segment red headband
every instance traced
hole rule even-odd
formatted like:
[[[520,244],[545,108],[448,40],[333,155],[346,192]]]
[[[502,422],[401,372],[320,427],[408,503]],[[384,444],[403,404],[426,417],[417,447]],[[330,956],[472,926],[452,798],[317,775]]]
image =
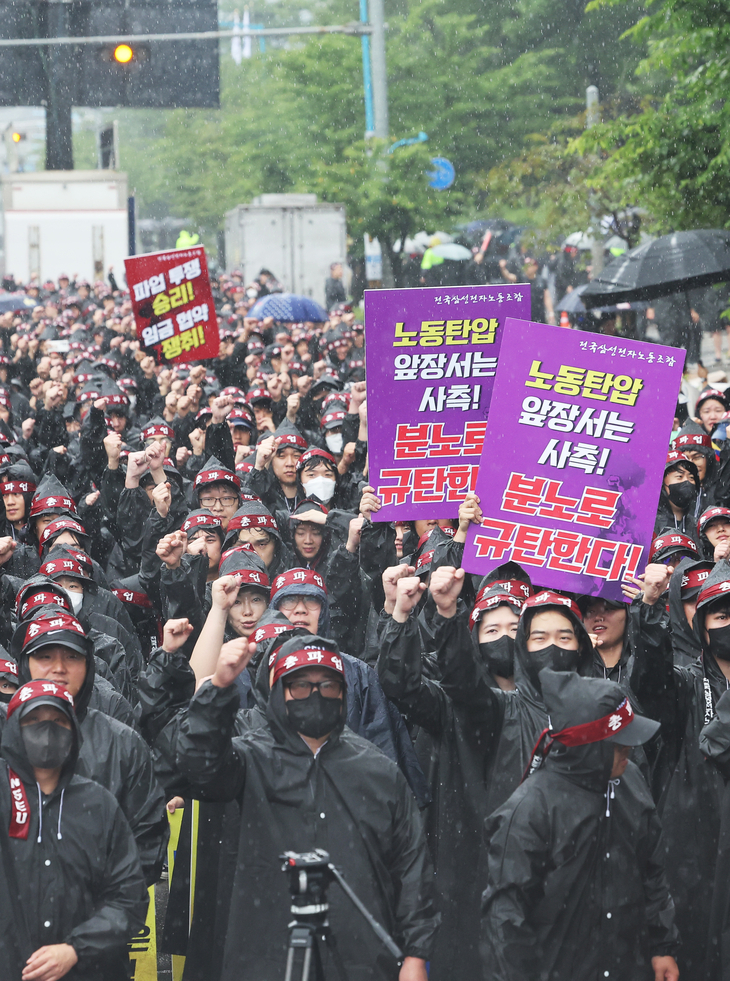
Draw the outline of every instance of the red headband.
[[[470,627],[472,630],[479,620],[481,613],[497,607],[503,604],[507,604],[514,608],[519,617],[525,601],[506,592],[499,592],[489,596],[478,599],[470,615]]]
[[[59,575],[67,575],[81,578],[88,580],[88,574],[77,561],[70,559],[59,559],[46,560],[40,567],[39,574],[51,578],[54,574]]]
[[[283,434],[276,437],[285,444],[292,445],[302,449],[306,450],[308,446],[308,441],[301,436],[291,433]],[[281,449],[286,448],[280,444],[276,449]]]
[[[523,608],[523,614],[529,609],[534,609],[547,606],[557,606],[567,608],[582,623],[582,616],[579,608],[575,602],[568,597],[549,590],[545,590],[527,599]]]
[[[671,443],[670,448],[674,451],[678,451],[682,447],[686,446],[690,448],[697,447],[712,449],[712,441],[710,436],[706,434],[685,434],[677,436]]]
[[[304,667],[319,667],[328,668],[337,672],[344,678],[343,660],[339,655],[327,649],[318,647],[313,645],[291,653],[284,657],[277,653],[272,654],[270,660],[270,667],[275,660],[272,685],[274,684],[283,676]]]
[[[186,519],[182,526],[182,531],[187,532],[192,529],[196,529],[202,527],[222,527],[222,520],[214,515],[199,514]]]
[[[123,603],[143,607],[149,609],[153,609],[153,604],[149,597],[144,593],[137,592],[132,590],[114,589],[111,592]]]
[[[73,697],[65,686],[58,683],[45,680],[37,680],[26,683],[15,692],[8,706],[7,713],[8,720],[15,711],[28,701],[52,696],[61,699],[65,699],[73,708],[74,702]]]
[[[288,586],[309,585],[315,586],[327,593],[323,578],[316,572],[312,570],[296,569],[292,569],[276,577],[273,585],[272,600],[278,591]]]
[[[627,697],[612,713],[597,720],[569,727],[559,732],[550,734],[553,739],[568,747],[575,747],[602,741],[627,727],[633,721],[634,713]]]
[[[227,482],[232,484],[236,487],[237,491],[240,490],[240,479],[233,473],[224,469],[218,470],[202,471],[195,477],[194,486],[196,488],[209,483],[222,482]]]
[[[432,562],[435,550],[434,549],[421,553],[418,559],[416,569],[416,574],[424,567]]]
[[[74,501],[69,497],[60,497],[53,496],[42,498],[34,498],[31,503],[30,514],[31,518],[46,510],[53,509],[60,509],[70,511],[74,514],[77,514],[77,509]]]
[[[158,424],[153,424],[149,425],[142,430],[142,439],[144,440],[156,436],[164,436],[171,439],[174,439],[174,433],[171,427],[163,423]]]
[[[227,533],[245,528],[270,528],[274,530],[278,530],[278,526],[275,518],[269,514],[263,515],[244,515],[234,516],[230,521],[228,526]]]
[[[288,624],[272,623],[256,628],[248,637],[248,641],[258,644],[265,640],[277,637],[284,633],[297,629],[294,624]]]
[[[77,521],[71,518],[59,518],[49,523],[41,534],[40,541],[41,548],[45,545],[48,540],[57,534],[67,530],[73,531],[87,537],[84,527]]]
[[[11,481],[0,483],[0,493],[3,495],[21,493],[34,493],[36,489],[36,485],[29,481],[22,481]]]
[[[16,677],[18,673],[17,666],[13,661],[4,660],[0,659],[0,672],[12,674]]]
[[[681,586],[682,592],[699,587],[706,581],[710,574],[710,569],[692,569],[683,573],[682,577]]]
[[[66,600],[60,595],[47,588],[46,590],[37,593],[22,603],[19,610],[20,617],[25,619],[25,614],[30,610],[36,607],[51,605],[57,605],[68,612],[72,612]]]

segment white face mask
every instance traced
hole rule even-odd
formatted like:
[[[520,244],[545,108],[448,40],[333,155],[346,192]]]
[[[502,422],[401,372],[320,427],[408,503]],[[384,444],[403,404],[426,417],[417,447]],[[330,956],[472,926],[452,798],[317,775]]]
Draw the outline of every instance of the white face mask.
[[[79,593],[74,591],[67,591],[72,603],[73,611],[74,615],[78,615],[81,609],[83,602],[84,597],[83,593]]]
[[[328,450],[335,455],[341,454],[343,449],[343,435],[341,433],[337,434],[326,435],[325,440]]]
[[[133,394],[129,394],[128,397],[130,405],[130,406],[133,410],[136,406],[137,400],[137,396]]]
[[[303,485],[306,495],[314,495],[326,504],[333,496],[335,491],[335,480],[324,476],[316,476]]]

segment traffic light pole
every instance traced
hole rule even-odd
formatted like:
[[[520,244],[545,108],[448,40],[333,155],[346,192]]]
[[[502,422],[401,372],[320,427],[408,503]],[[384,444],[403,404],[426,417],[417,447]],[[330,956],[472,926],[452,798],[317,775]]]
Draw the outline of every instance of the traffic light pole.
[[[70,60],[71,50],[67,45],[53,45],[49,50],[47,59],[48,85],[48,102],[46,108],[46,170],[73,170],[72,109]],[[50,37],[67,37],[69,33],[67,0],[51,0],[48,4],[48,24]]]

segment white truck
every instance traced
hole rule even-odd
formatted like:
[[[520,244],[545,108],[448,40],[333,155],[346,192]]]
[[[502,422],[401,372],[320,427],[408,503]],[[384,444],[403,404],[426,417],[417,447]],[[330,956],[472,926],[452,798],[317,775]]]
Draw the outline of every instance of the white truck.
[[[254,280],[262,267],[269,269],[283,285],[285,291],[311,297],[324,306],[324,287],[332,262],[346,262],[346,221],[344,205],[318,202],[316,194],[262,194],[249,204],[239,205],[225,215],[225,247],[226,267],[229,272],[240,270],[245,284]]]
[[[34,277],[42,282],[48,279],[57,280],[60,272],[92,280],[105,279],[109,266],[113,266],[118,282],[123,284],[124,258],[129,254],[127,174],[108,170],[44,171],[2,175],[2,210],[3,232],[2,271],[6,276],[12,274],[18,282],[27,283]]]

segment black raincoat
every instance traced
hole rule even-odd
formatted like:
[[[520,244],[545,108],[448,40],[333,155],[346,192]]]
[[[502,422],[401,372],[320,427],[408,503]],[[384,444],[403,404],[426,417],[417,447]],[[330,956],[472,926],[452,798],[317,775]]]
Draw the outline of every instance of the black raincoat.
[[[222,977],[226,981],[267,981],[284,975],[291,903],[279,856],[285,850],[306,851],[323,847],[368,908],[410,957],[430,958],[438,917],[433,907],[430,863],[420,818],[409,788],[398,768],[367,742],[345,727],[334,731],[316,757],[288,723],[281,683],[275,684],[267,709],[267,726],[232,739],[239,696],[236,686],[220,689],[205,681],[192,700],[178,738],[178,767],[204,798],[222,801],[239,800],[241,809],[240,835]],[[360,914],[331,886],[329,919],[350,981],[397,978],[397,964],[375,938]],[[329,949],[322,949],[325,979],[338,977]]]
[[[128,726],[89,706],[94,686],[95,659],[91,653],[87,658],[87,674],[81,689],[75,698],[76,714],[83,738],[76,771],[80,775],[96,781],[112,793],[130,824],[138,848],[146,882],[149,886],[158,880],[166,854],[166,846],[169,833],[163,790],[156,777],[149,749],[140,735]],[[21,654],[18,658],[18,676],[20,685],[31,680],[27,654]]]
[[[673,906],[664,871],[661,828],[648,787],[638,769],[630,762],[621,779],[609,782],[614,756],[614,744],[604,741],[570,749],[556,742],[541,767],[517,788],[506,803],[486,820],[486,835],[489,842],[488,883],[483,899],[485,977],[490,981],[591,981],[601,978],[640,981],[652,976],[650,957],[676,954],[678,943]],[[563,728],[555,717],[553,697],[548,697],[555,730]]]
[[[681,968],[685,979],[700,978],[704,960],[720,829],[720,810],[723,787],[719,772],[706,761],[700,748],[701,729],[714,717],[717,700],[727,690],[728,684],[714,657],[704,644],[701,658],[685,668],[674,664],[671,638],[666,629],[663,605],[638,604],[639,622],[633,621],[637,667],[631,680],[646,715],[661,722],[663,747],[655,767],[654,794],[664,830],[668,879],[677,910],[677,924],[683,943]],[[730,577],[727,563],[719,563],[703,587]],[[701,606],[695,614],[695,632],[698,644],[703,635],[704,613]]]
[[[518,785],[530,761],[537,738],[547,724],[547,713],[544,705],[538,676],[543,664],[538,654],[527,652],[526,616],[521,617],[515,640],[515,692],[505,692],[492,687],[492,681],[475,650],[466,615],[457,615],[447,620],[436,614],[434,620],[442,687],[455,703],[464,707],[467,725],[472,729],[478,729],[489,747],[485,771],[486,797],[485,814],[489,814],[504,803]],[[590,677],[595,671],[594,652],[590,639],[582,623],[565,609],[560,610],[571,619],[577,632],[580,655],[578,673]]]
[[[0,764],[0,834],[5,836],[10,822],[11,804],[8,765],[22,779],[30,808],[29,837],[25,840],[6,837],[0,848],[2,872],[0,890],[0,974],[5,981],[19,981],[25,960],[42,945],[70,943],[80,960],[64,977],[68,981],[126,981],[129,974],[127,943],[144,924],[148,899],[135,841],[124,815],[111,794],[95,782],[76,774],[80,731],[74,720],[75,736],[73,753],[63,768],[59,785],[42,803],[42,825],[39,816],[40,792],[26,758],[20,731],[20,713],[16,711],[4,725],[1,750],[5,762]]]

